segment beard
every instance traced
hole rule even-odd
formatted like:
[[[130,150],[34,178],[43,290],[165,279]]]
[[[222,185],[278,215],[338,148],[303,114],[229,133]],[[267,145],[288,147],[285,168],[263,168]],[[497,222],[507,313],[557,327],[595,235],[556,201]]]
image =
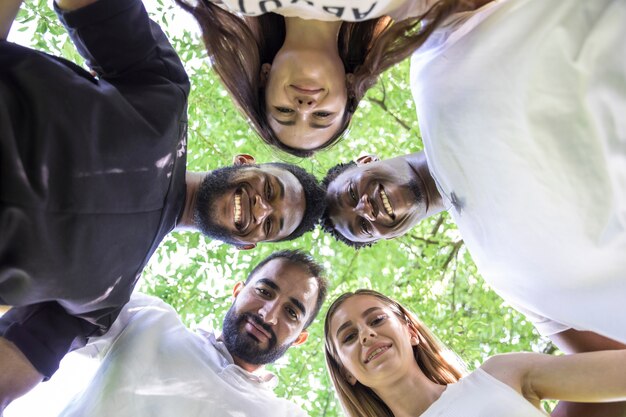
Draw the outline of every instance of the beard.
[[[409,189],[413,194],[417,203],[422,203],[423,199],[424,201],[422,190],[421,192],[420,186],[417,180],[414,179],[409,181],[407,185]]]
[[[278,359],[283,356],[292,343],[287,343],[283,345],[279,345],[275,334],[272,329],[268,325],[264,323],[260,316],[250,313],[235,314],[234,305],[233,304],[226,314],[223,324],[222,338],[229,353],[247,363],[255,365],[263,365],[275,362]],[[267,333],[271,335],[266,348],[261,348],[258,341],[254,337],[243,330],[243,326],[248,320],[252,321],[264,329]]]
[[[239,244],[233,240],[232,232],[214,222],[210,213],[216,213],[215,206],[216,199],[221,196],[237,187],[237,183],[235,179],[235,174],[246,167],[234,166],[226,166],[207,173],[199,187],[197,194],[197,199],[193,214],[194,224],[203,234],[213,239],[234,245]]]

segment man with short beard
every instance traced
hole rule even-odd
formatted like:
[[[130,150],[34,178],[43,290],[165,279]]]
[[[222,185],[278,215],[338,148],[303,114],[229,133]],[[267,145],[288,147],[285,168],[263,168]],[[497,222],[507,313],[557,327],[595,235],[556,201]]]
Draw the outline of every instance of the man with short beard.
[[[190,84],[180,60],[157,24],[151,21],[139,0],[57,0],[54,8],[97,78],[69,61],[5,41],[9,28],[22,0],[2,0],[0,8],[0,304],[14,306],[0,321],[0,406],[45,377],[51,377],[65,353],[84,344],[86,337],[104,333],[127,301],[143,269],[163,238],[173,229],[194,229],[244,249],[254,247],[258,242],[294,239],[313,228],[322,210],[323,194],[314,177],[294,165],[283,164],[254,165],[254,158],[244,154],[235,158],[235,166],[206,173],[186,172],[186,107]]]
[[[70,403],[60,415],[64,417],[108,417],[112,416],[127,417],[145,416],[160,417],[183,416],[187,417],[276,416],[302,416],[307,415],[293,403],[275,396],[272,391],[278,382],[277,377],[264,369],[263,365],[274,362],[284,354],[289,347],[303,344],[307,338],[307,328],[315,318],[325,298],[327,286],[322,269],[311,257],[300,251],[279,251],[264,259],[250,273],[245,283],[239,282],[234,289],[235,300],[224,318],[222,334],[201,330],[194,333],[185,327],[174,310],[158,298],[135,293],[106,336],[93,338],[79,353],[100,358],[101,363],[94,377],[83,393]],[[55,384],[54,378],[48,383]]]

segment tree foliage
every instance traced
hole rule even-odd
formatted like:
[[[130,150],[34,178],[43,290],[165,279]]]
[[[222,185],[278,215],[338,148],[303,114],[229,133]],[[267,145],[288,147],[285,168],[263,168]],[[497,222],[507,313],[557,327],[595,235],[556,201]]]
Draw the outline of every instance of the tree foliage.
[[[300,248],[308,251],[325,266],[331,285],[329,301],[344,292],[364,287],[378,290],[399,300],[412,310],[473,369],[491,355],[503,352],[524,350],[553,351],[555,347],[539,337],[525,318],[507,306],[484,282],[477,271],[458,231],[446,213],[425,220],[404,237],[379,243],[356,252],[318,230],[296,241],[277,244],[261,244],[252,251],[239,251],[194,233],[173,233],[163,243],[144,272],[140,287],[141,291],[161,297],[175,308],[192,329],[201,322],[219,329],[225,312],[232,302],[231,293],[234,283],[245,278],[254,265],[277,249]],[[307,160],[297,159],[270,149],[260,141],[234,106],[206,59],[199,37],[193,27],[183,29],[173,22],[185,12],[162,0],[156,0],[150,8],[153,19],[161,24],[184,62],[192,82],[189,111],[188,169],[194,171],[204,171],[230,164],[235,153],[250,153],[262,162],[281,160],[297,163],[320,178],[337,162],[345,162],[367,152],[385,158],[422,150],[422,143],[409,86],[408,65],[406,61],[386,73],[361,103],[348,133],[342,141],[331,149]],[[270,367],[279,377],[278,394],[293,399],[313,416],[340,416],[341,412],[325,369],[323,355],[323,317],[310,327],[311,337],[303,346],[291,349],[285,357]],[[37,0],[23,4],[18,20],[18,30],[31,34],[30,46],[82,62],[46,0]]]

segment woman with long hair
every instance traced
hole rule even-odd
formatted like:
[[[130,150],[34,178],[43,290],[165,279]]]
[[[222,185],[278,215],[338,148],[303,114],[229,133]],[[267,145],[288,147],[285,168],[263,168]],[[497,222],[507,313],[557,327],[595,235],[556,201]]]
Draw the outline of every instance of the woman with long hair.
[[[424,324],[399,303],[375,291],[359,290],[354,293],[346,293],[333,302],[327,313],[325,323],[325,356],[330,375],[346,415],[353,417],[455,416],[474,417],[536,417],[547,416],[539,408],[539,401],[545,398],[596,402],[626,399],[626,350],[608,351],[563,356],[523,353],[494,356],[472,373],[467,374],[454,355],[443,346]]]
[[[175,1],[196,18],[202,28],[205,45],[213,67],[238,107],[265,142],[295,156],[308,156],[337,142],[348,127],[359,102],[381,73],[407,57],[425,41],[433,30],[457,12],[474,10],[492,0],[331,0],[325,5],[302,0],[283,5],[280,1],[239,0],[199,0],[194,6],[185,0]]]

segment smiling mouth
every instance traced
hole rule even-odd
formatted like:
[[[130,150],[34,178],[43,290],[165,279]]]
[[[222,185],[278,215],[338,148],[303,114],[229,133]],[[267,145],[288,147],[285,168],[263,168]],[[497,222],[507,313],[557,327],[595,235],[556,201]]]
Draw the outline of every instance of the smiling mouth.
[[[235,193],[234,198],[233,217],[236,230],[241,230],[242,226],[242,209],[241,202],[242,194],[242,190],[240,187]]]
[[[383,346],[376,349],[369,354],[364,362],[366,364],[375,359],[381,355],[391,347],[390,345],[386,346]]]
[[[251,326],[253,333],[250,335],[254,338],[259,342],[261,342],[264,337],[268,341],[272,339],[272,335],[260,325],[257,323],[252,319],[246,319],[247,323]]]
[[[395,219],[395,214],[392,206],[386,193],[382,187],[382,185],[379,192],[383,205],[383,206],[387,214],[393,219]]]

